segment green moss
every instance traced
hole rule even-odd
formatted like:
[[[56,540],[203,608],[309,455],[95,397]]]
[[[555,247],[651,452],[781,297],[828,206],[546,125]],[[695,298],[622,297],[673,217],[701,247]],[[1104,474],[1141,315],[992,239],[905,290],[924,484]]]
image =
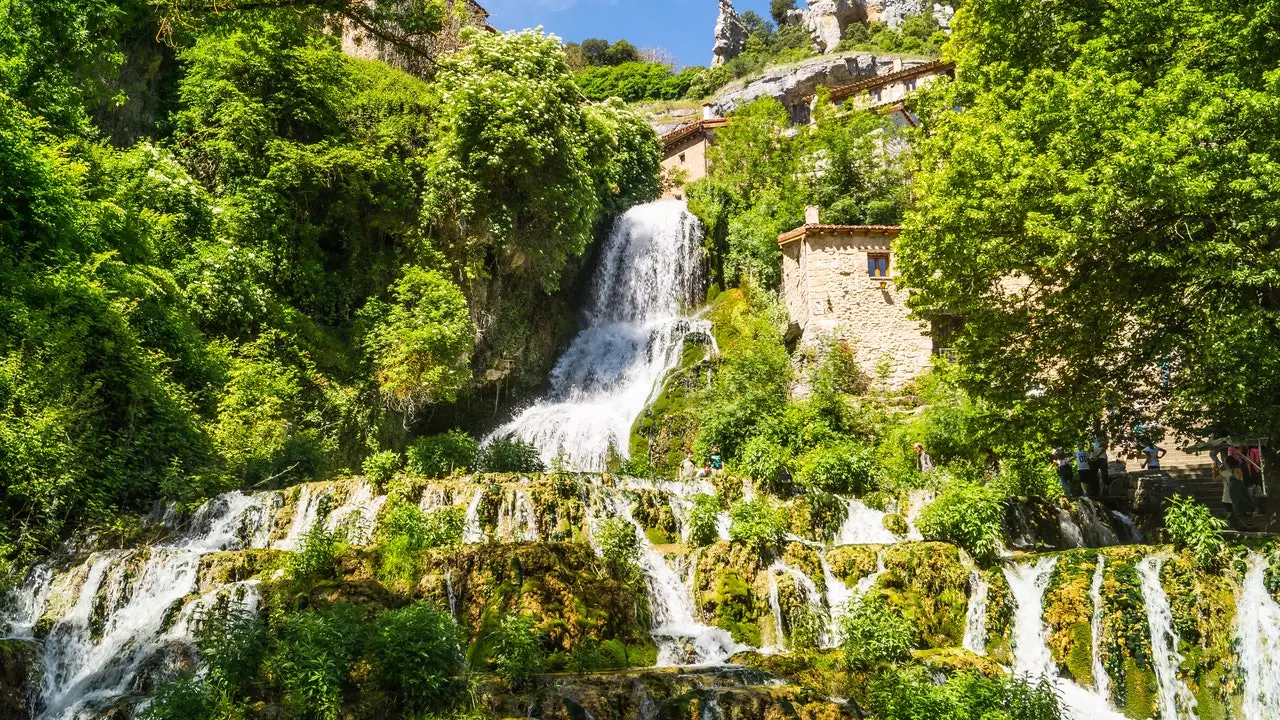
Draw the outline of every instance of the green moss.
[[[698,568],[694,583],[696,609],[704,620],[731,633],[736,642],[759,647],[761,643],[761,619],[769,614],[767,597],[756,591],[755,583],[763,568],[758,557],[744,546],[736,546],[724,541],[700,550],[697,558]]]
[[[916,628],[918,648],[954,647],[961,644],[964,632],[969,590],[969,574],[960,558],[959,549],[952,545],[940,543],[906,543],[885,548],[883,556],[886,571],[878,582],[877,589]]]
[[[1149,667],[1144,667],[1132,658],[1125,658],[1123,662],[1123,686],[1122,710],[1127,717],[1139,720],[1152,717],[1155,711],[1156,681],[1154,670]]]
[[[863,545],[837,546],[826,553],[827,562],[834,575],[847,585],[853,585],[876,570],[880,546]]]

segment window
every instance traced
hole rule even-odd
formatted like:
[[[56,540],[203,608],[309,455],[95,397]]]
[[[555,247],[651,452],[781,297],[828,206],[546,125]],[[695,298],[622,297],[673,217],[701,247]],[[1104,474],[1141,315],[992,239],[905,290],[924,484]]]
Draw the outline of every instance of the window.
[[[868,275],[873,279],[885,279],[889,278],[890,258],[888,254],[868,254]]]

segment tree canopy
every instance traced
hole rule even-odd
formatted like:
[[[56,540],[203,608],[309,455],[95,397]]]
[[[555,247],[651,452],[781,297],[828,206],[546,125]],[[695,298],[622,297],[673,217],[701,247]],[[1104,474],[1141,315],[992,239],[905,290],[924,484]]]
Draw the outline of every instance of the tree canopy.
[[[1107,426],[1116,438],[1157,422],[1187,432],[1257,436],[1280,430],[1273,404],[1280,395],[1280,241],[1276,222],[1280,185],[1280,101],[1274,69],[1280,56],[1273,3],[1259,0],[1226,6],[1209,1],[1122,0],[1104,5],[1057,2],[1033,6],[994,1],[968,3],[957,15],[951,49],[957,63],[956,81],[928,91],[918,106],[926,130],[914,148],[915,198],[900,244],[903,281],[914,290],[912,305],[919,316],[958,315],[965,320],[956,343],[968,390],[1012,415],[1045,428]]]

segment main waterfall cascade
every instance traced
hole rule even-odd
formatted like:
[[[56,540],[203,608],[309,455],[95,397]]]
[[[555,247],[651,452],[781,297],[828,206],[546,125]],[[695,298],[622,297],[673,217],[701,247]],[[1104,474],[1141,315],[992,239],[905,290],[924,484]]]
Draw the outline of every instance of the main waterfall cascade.
[[[548,467],[558,459],[580,472],[604,471],[611,453],[627,458],[632,425],[668,374],[679,362],[685,338],[693,332],[710,337],[710,323],[685,314],[701,300],[705,283],[700,224],[681,201],[661,201],[633,208],[618,219],[603,249],[584,319],[584,327],[554,368],[548,394],[491,435],[489,439],[514,437],[534,444]]]

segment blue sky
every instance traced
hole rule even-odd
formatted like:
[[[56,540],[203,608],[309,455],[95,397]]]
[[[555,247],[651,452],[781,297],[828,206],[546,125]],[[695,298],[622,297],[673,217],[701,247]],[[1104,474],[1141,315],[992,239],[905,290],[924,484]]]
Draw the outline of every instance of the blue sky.
[[[540,26],[568,42],[579,42],[585,38],[600,37],[612,41],[625,38],[639,47],[664,47],[683,65],[708,65],[712,57],[714,27],[718,11],[718,0],[478,0],[492,15],[490,22],[500,30],[515,30]],[[739,12],[753,10],[768,18],[769,0],[735,0],[734,6]]]

